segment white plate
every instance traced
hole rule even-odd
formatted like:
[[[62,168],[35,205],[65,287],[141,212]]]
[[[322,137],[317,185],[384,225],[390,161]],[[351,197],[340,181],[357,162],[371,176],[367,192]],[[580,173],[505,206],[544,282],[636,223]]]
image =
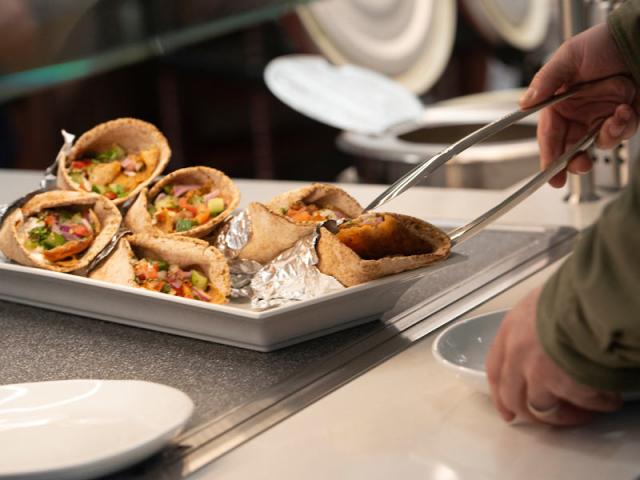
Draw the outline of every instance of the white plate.
[[[143,381],[65,380],[0,386],[0,479],[88,479],[104,475],[129,466],[160,450],[180,432],[193,412],[193,403],[185,393],[167,386]]]
[[[489,394],[484,363],[488,351],[506,311],[498,311],[491,313],[470,318],[453,324],[440,333],[434,342],[432,348],[433,353],[437,361],[454,372],[460,379],[476,390]]]
[[[252,309],[248,304],[231,303],[224,305],[216,305],[132,287],[118,285],[68,274],[27,267],[0,260],[0,298],[2,299],[103,320],[262,351],[269,351],[370,321],[392,308],[404,292],[424,275],[435,272],[462,257],[453,253],[447,260],[424,268],[393,275],[311,299],[261,311]]]
[[[271,92],[284,103],[302,114],[336,128],[373,135],[379,135],[391,126],[418,119],[423,111],[422,103],[418,98],[401,85],[374,71],[354,65],[333,65],[319,55],[286,55],[272,60],[267,66],[264,72],[264,80]]]
[[[453,324],[440,333],[432,345],[432,352],[437,361],[447,368],[451,369],[458,378],[472,388],[488,395],[490,394],[486,376],[485,360],[503,318],[508,310],[502,310],[473,317]],[[640,392],[625,392],[622,397],[627,401],[640,401]]]

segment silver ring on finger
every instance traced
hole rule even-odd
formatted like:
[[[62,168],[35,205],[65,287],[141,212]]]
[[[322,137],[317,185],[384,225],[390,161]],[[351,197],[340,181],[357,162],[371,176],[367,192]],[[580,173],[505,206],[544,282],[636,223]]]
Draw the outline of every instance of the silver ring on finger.
[[[526,405],[529,412],[535,417],[544,420],[553,417],[559,411],[560,407],[560,402],[557,402],[551,406],[543,409],[536,407],[528,400]]]

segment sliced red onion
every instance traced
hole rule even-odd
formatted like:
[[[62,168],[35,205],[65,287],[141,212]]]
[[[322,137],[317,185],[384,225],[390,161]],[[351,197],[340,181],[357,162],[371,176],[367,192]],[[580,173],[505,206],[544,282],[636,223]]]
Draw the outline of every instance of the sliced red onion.
[[[209,301],[211,300],[211,297],[204,292],[195,287],[192,287],[192,290],[200,300]]]
[[[61,226],[57,224],[53,224],[51,227],[51,231],[64,237],[66,241],[71,241],[80,240],[80,238],[74,234],[70,232],[70,228],[66,226]]]
[[[93,230],[93,229],[90,223],[87,219],[83,218],[82,218],[81,222],[83,226],[85,226],[91,233]]]
[[[217,189],[215,189],[210,192],[211,193],[206,194],[203,198],[204,203],[207,204],[209,200],[219,197],[220,197],[220,191]]]
[[[131,157],[127,156],[125,159],[120,162],[123,170],[131,170],[135,169],[135,162]]]
[[[177,290],[178,289],[182,286],[182,281],[178,279],[169,279],[168,283],[169,283],[171,287]]]
[[[202,186],[198,185],[190,184],[181,185],[183,184],[178,184],[173,186],[173,194],[175,197],[179,197],[184,194],[190,191],[199,189]]]

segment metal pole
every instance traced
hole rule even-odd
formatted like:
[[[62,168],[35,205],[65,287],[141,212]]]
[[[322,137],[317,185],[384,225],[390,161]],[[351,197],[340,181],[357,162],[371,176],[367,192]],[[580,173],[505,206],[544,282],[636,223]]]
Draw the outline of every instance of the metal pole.
[[[583,0],[562,0],[562,26],[564,39],[566,40],[586,29],[591,25],[593,19],[590,14],[592,2]],[[599,198],[595,191],[595,181],[593,170],[588,173],[580,175],[568,174],[569,195],[564,200],[570,203],[577,203],[592,202],[598,200]]]

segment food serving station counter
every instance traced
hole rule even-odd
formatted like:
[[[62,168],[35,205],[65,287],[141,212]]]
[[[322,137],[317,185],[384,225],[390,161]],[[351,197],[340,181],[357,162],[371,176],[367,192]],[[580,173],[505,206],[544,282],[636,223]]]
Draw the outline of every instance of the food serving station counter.
[[[393,308],[367,323],[289,346],[266,353],[131,326],[63,312],[73,310],[74,290],[69,290],[61,304],[69,304],[69,309],[15,296],[4,273],[0,279],[2,346],[2,383],[15,383],[72,378],[138,379],[167,384],[187,392],[197,405],[186,432],[178,439],[176,446],[134,468],[112,478],[186,478],[194,474],[208,478],[206,472],[231,465],[225,454],[235,449],[230,458],[242,458],[242,450],[260,448],[262,437],[276,434],[301,415],[285,420],[310,405],[346,383],[348,388],[396,365],[388,379],[395,388],[408,389],[393,401],[411,400],[413,388],[403,370],[404,358],[431,356],[425,346],[434,336],[429,334],[533,274],[553,264],[569,252],[577,231],[597,215],[601,204],[572,207],[562,204],[558,192],[544,188],[497,226],[483,232],[454,250],[455,254],[440,265],[423,268],[422,277],[408,286]],[[412,214],[447,228],[477,215],[505,196],[506,192],[416,188],[390,203],[388,210]],[[433,408],[440,409],[450,387],[455,394],[450,400],[470,402],[499,427],[500,421],[489,407],[487,398],[455,386],[431,359],[424,360],[424,371],[414,372],[416,387],[433,393],[427,394],[424,410],[414,407],[404,413],[431,422],[443,417]],[[293,182],[237,180],[243,195],[241,206],[300,185]],[[8,201],[38,182],[39,173],[2,171],[2,202]],[[366,419],[355,410],[315,419],[319,433],[310,437],[331,450],[332,436],[322,425],[349,425]],[[372,185],[342,185],[363,204],[375,197],[384,187]],[[390,392],[355,392],[346,401],[383,407],[375,398],[387,398]],[[365,458],[380,459],[365,447],[369,441],[350,430],[352,448],[361,449]],[[376,418],[385,434],[400,439],[403,429],[396,431],[381,417]],[[401,468],[404,456],[389,459],[388,468]],[[347,453],[328,469],[354,461]],[[293,433],[287,441],[305,441],[307,433]],[[327,478],[328,470],[321,470],[315,478]],[[319,405],[335,398],[344,389],[340,389]],[[262,433],[284,420],[273,432]],[[351,381],[373,368],[363,379]],[[63,310],[57,313],[39,306]],[[246,447],[241,445],[257,435]]]

